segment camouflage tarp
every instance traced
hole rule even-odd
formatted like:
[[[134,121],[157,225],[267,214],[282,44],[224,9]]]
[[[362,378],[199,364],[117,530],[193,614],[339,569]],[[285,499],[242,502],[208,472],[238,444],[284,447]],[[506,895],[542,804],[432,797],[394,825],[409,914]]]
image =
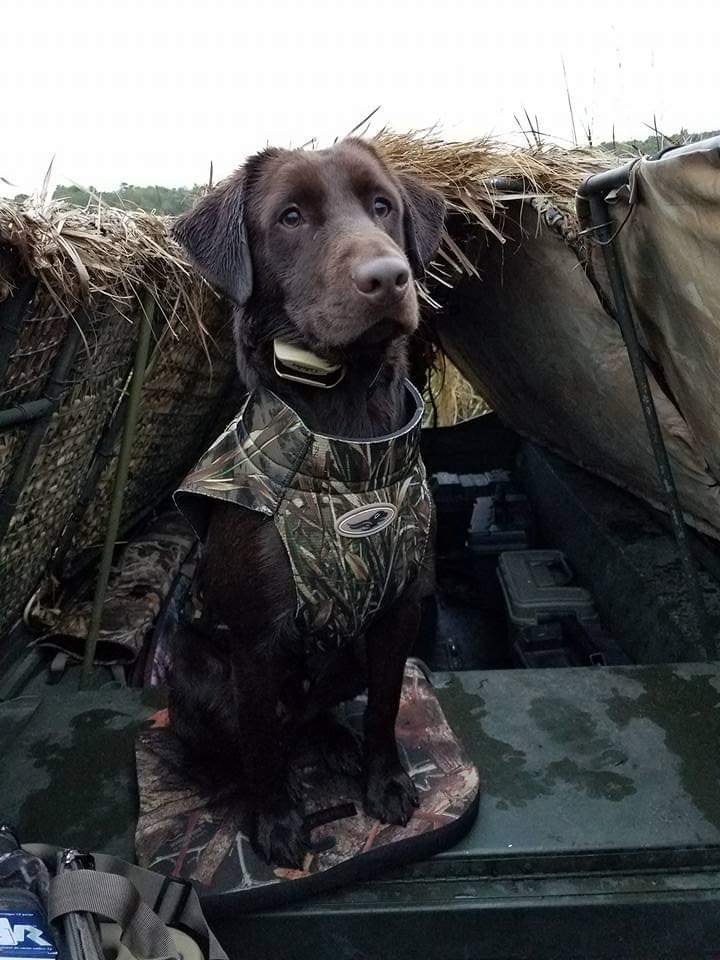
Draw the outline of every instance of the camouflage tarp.
[[[396,730],[401,758],[419,790],[420,806],[406,826],[383,825],[362,812],[360,784],[356,779],[329,773],[309,742],[293,760],[294,780],[302,784],[302,801],[314,852],[308,853],[302,871],[269,866],[257,858],[248,840],[239,808],[211,803],[187,777],[178,745],[168,725],[166,710],[155,714],[137,740],[136,749],[140,802],[136,847],[140,864],[162,872],[197,881],[207,893],[242,892],[247,909],[329,885],[377,872],[382,865],[424,858],[458,841],[475,820],[479,787],[478,774],[449,727],[430,683],[416,662],[407,663]],[[366,699],[361,697],[344,706],[345,721],[360,729]]]
[[[411,414],[406,425],[394,434],[365,440],[349,440],[319,435],[309,430],[296,413],[271,391],[259,388],[249,395],[242,409],[175,493],[175,500],[202,537],[209,503],[212,499],[230,502],[273,518],[290,560],[297,594],[297,614],[312,651],[332,649],[361,634],[384,606],[391,604],[420,572],[431,529],[432,503],[419,450],[423,404],[418,392],[407,382]]]
[[[633,304],[645,350],[662,373],[668,393],[680,410],[690,437],[690,443],[714,480],[713,501],[720,516],[720,136],[711,140],[666,153],[660,160],[637,163],[633,169],[628,195],[620,195],[612,205],[619,250],[625,273],[626,285]],[[632,212],[620,230],[631,204]]]
[[[510,427],[665,510],[653,452],[619,326],[605,305],[612,304],[601,248],[592,242],[592,224],[586,219],[582,223],[590,256],[591,274],[582,268],[561,223],[550,226],[528,203],[509,201],[503,222],[506,244],[475,242],[473,257],[482,277],[460,281],[449,296],[442,327],[442,342],[457,365]],[[613,228],[635,317],[648,362],[648,376],[681,502],[690,522],[704,532],[720,538],[720,245],[720,139],[670,152],[658,160],[640,160],[633,169],[631,189],[618,191],[611,204]]]

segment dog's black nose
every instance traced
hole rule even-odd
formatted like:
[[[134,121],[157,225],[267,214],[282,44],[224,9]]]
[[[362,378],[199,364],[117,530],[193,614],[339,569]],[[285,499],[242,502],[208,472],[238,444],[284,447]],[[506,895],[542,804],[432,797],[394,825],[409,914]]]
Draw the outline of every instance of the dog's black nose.
[[[405,293],[409,283],[410,273],[408,266],[401,258],[394,256],[382,256],[360,262],[354,269],[352,273],[352,279],[356,288],[360,293],[379,304],[394,302],[400,299]]]

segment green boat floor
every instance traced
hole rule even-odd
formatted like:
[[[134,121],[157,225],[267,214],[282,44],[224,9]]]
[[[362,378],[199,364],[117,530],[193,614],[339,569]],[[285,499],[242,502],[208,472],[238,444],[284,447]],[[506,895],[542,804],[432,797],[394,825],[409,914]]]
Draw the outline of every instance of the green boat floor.
[[[720,849],[720,768],[717,745],[720,740],[720,672],[714,663],[659,666],[470,672],[435,679],[444,711],[480,770],[483,787],[480,817],[461,847],[442,857],[539,854],[566,855],[582,850],[597,852],[657,848]]]
[[[661,666],[489,671],[436,675],[435,682],[444,711],[480,770],[483,785],[480,817],[465,842],[437,859],[449,861],[460,856],[566,855],[580,850],[599,851],[720,847],[720,788],[717,744],[720,738],[720,671],[713,663]],[[135,732],[159,700],[135,690],[111,687],[77,692],[70,684],[0,703],[0,741],[4,770],[0,815],[16,821],[25,840],[68,843],[132,854],[129,842],[137,809],[133,748]]]
[[[239,938],[260,948],[283,919],[293,931],[314,918],[330,918],[412,916],[429,909],[452,924],[460,907],[465,917],[478,910],[490,923],[488,913],[554,906],[626,904],[627,898],[661,906],[667,918],[681,908],[683,937],[691,936],[696,911],[720,934],[720,775],[717,747],[720,731],[720,671],[715,663],[666,666],[490,671],[435,675],[437,692],[447,718],[480,770],[482,788],[479,819],[463,842],[437,857],[292,907],[246,916],[234,928],[230,896],[227,916],[214,916],[222,940]],[[133,754],[134,733],[155,707],[137,691],[107,688],[83,693],[47,687],[44,697],[23,697],[0,704],[0,740],[4,769],[0,815],[17,822],[23,840],[75,845],[132,858],[132,838],[137,807]],[[276,948],[275,957],[305,955]],[[359,922],[359,937],[370,928]]]
[[[481,798],[479,817],[464,841],[435,858],[291,907],[234,918],[231,909],[208,911],[216,932],[232,956],[279,960],[387,960],[507,960],[511,958],[634,960],[682,960],[720,955],[720,789],[717,748],[720,725],[720,669],[711,663],[666,666],[465,672],[435,677],[439,698],[448,719],[480,770]]]
[[[72,670],[70,681],[59,686],[32,683],[32,693],[0,703],[0,750],[4,774],[0,791],[0,818],[16,825],[21,842],[39,842],[106,852],[134,861],[134,832],[138,803],[134,756],[134,739],[141,724],[158,706],[158,695],[112,685],[86,691],[77,691],[78,670]]]

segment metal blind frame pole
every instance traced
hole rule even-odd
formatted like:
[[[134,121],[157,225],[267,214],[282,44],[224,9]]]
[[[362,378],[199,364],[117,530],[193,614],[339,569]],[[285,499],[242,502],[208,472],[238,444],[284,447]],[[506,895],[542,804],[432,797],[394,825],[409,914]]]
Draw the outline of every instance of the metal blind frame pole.
[[[106,532],[99,568],[81,674],[81,687],[86,688],[91,684],[102,613],[108,585],[115,545],[117,540],[133,442],[137,424],[141,396],[149,352],[156,299],[150,291],[144,291],[139,318],[140,327],[129,391],[125,422],[116,471]]]

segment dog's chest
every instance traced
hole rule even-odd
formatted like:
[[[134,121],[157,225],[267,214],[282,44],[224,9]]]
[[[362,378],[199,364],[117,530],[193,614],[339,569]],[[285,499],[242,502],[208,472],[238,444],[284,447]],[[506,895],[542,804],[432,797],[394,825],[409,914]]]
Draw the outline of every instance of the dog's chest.
[[[212,499],[221,499],[272,518],[288,557],[296,592],[296,621],[308,654],[331,651],[362,635],[371,623],[390,606],[418,574],[426,552],[432,517],[432,504],[419,451],[422,402],[413,387],[407,386],[416,410],[406,426],[390,436],[361,441],[350,441],[313,434],[291,409],[272,393],[251,394],[241,413],[220,436],[177,492],[176,501],[202,536],[203,515]]]
[[[432,505],[422,466],[420,462],[410,475],[380,489],[367,492],[291,490],[281,504],[274,519],[290,561],[296,590],[298,626],[310,649],[328,650],[340,647],[348,640],[363,634],[373,620],[395,601],[418,574],[426,551],[430,525]]]

